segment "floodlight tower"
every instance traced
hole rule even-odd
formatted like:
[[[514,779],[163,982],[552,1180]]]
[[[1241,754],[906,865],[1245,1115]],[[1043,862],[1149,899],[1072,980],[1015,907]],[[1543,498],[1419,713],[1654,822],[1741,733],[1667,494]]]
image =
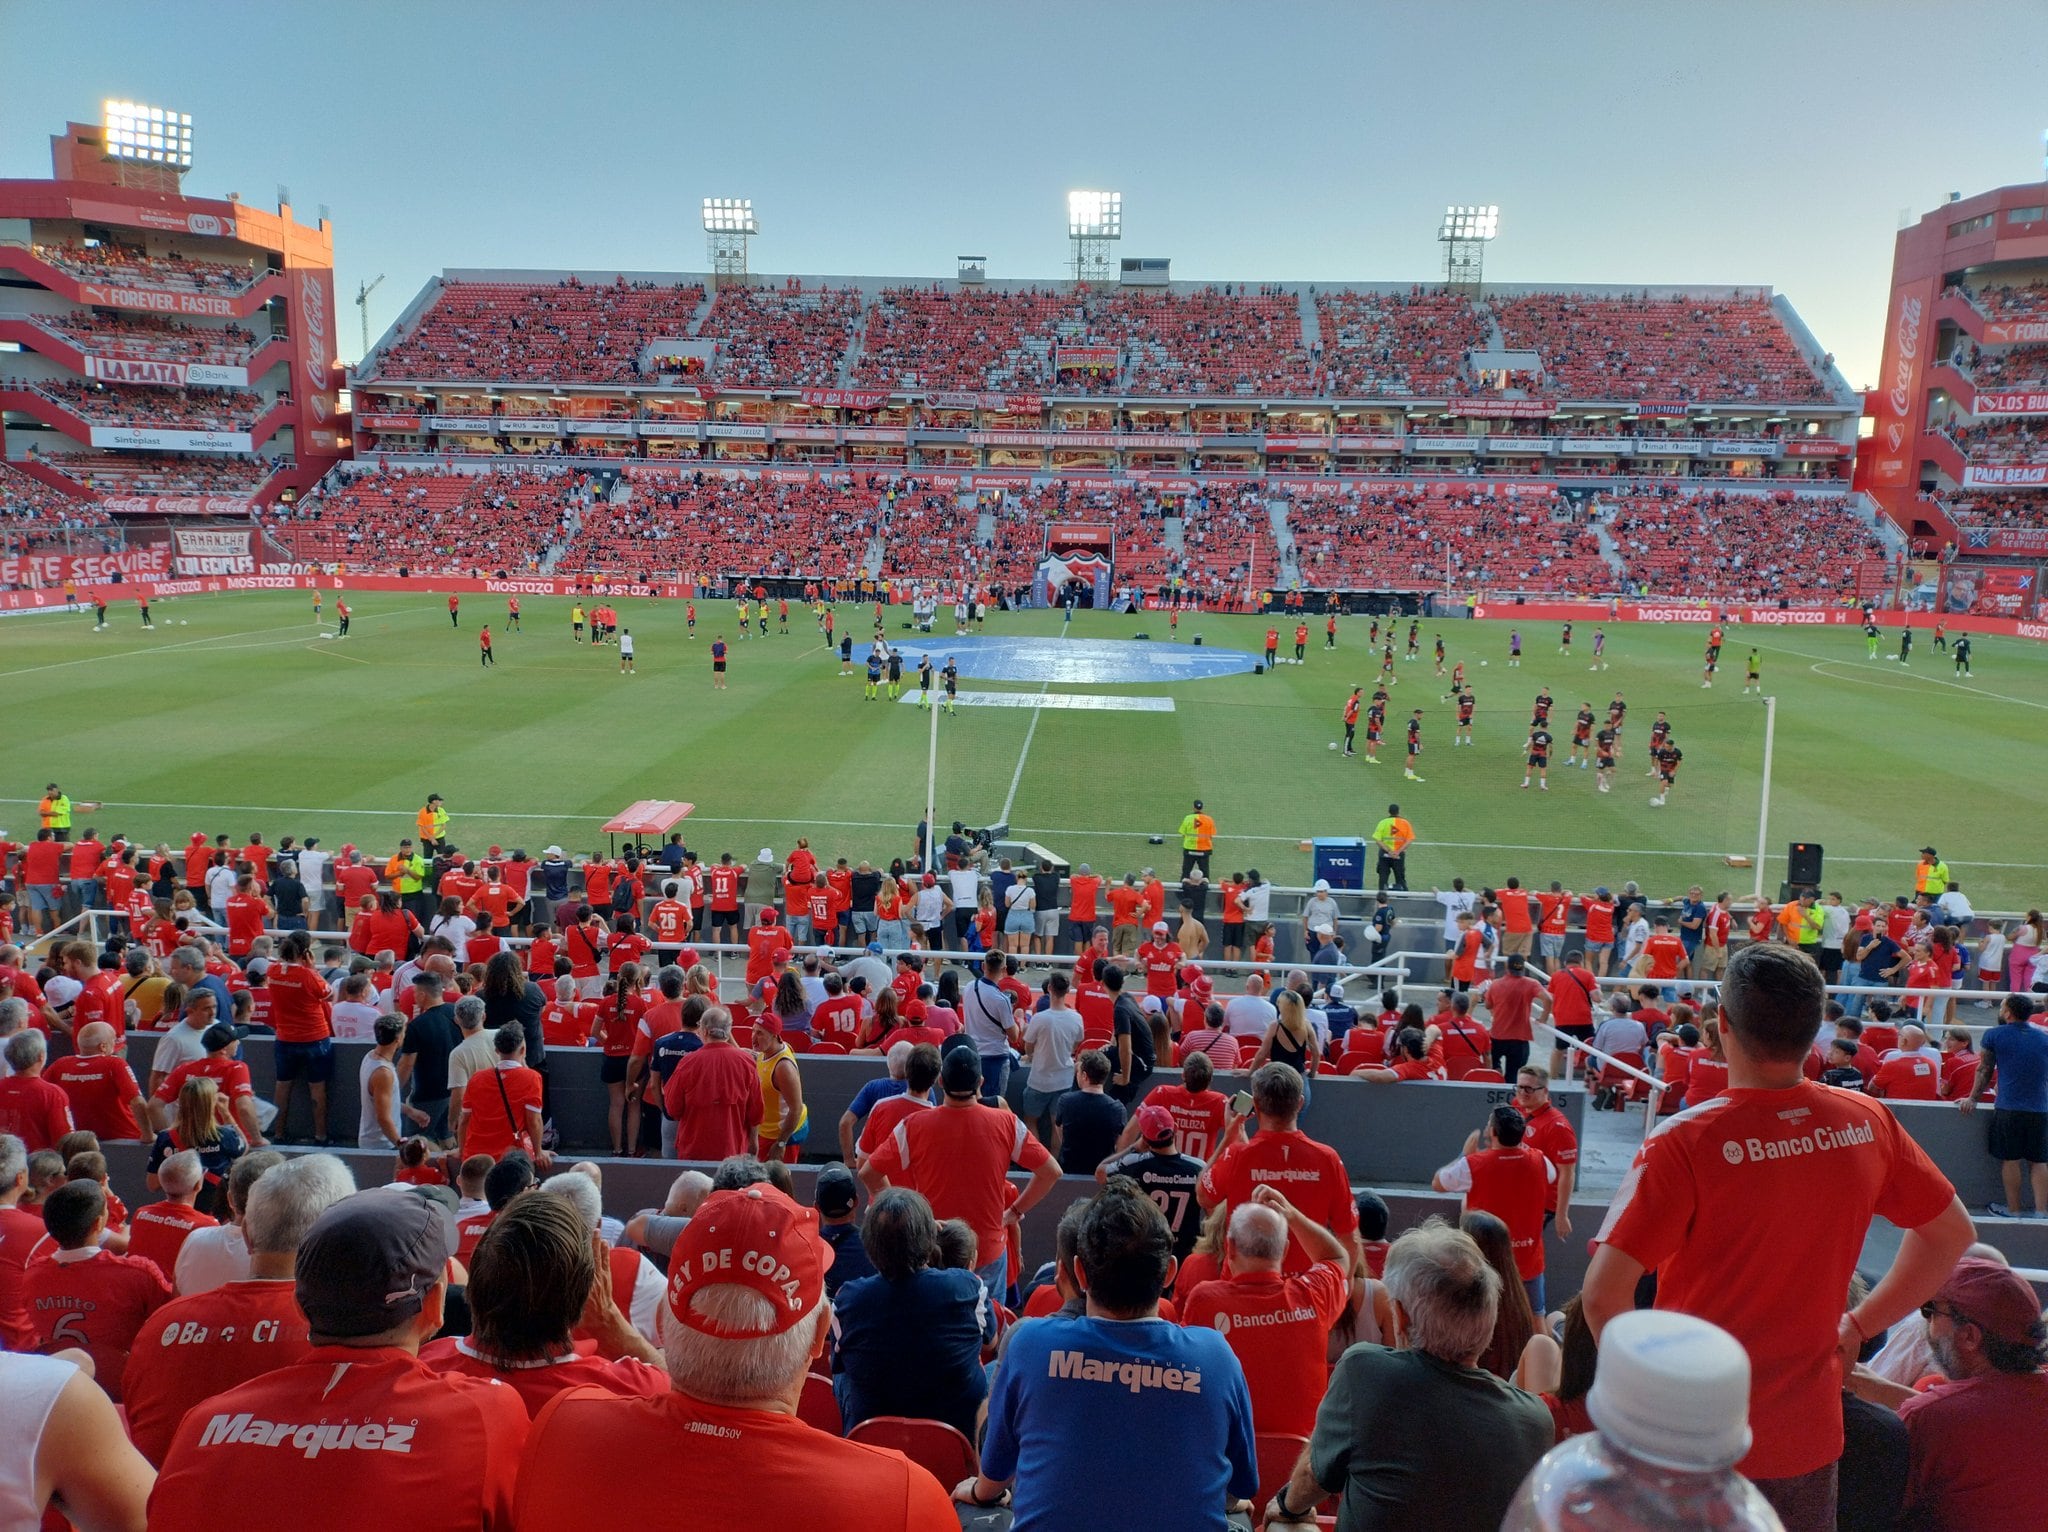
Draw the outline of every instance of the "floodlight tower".
[[[103,103],[103,143],[107,160],[117,162],[119,183],[127,187],[178,193],[182,175],[192,167],[192,119],[190,115],[134,101],[107,98]]]
[[[703,225],[706,232],[710,266],[715,287],[721,277],[744,284],[748,274],[749,239],[760,232],[750,198],[707,198],[702,203]]]
[[[1099,282],[1111,280],[1115,273],[1115,248],[1121,237],[1121,193],[1113,191],[1074,190],[1068,193],[1068,220],[1075,282]]]
[[[1452,205],[1447,208],[1438,237],[1445,250],[1445,280],[1448,287],[1477,296],[1482,286],[1485,245],[1497,236],[1500,210],[1497,205]]]

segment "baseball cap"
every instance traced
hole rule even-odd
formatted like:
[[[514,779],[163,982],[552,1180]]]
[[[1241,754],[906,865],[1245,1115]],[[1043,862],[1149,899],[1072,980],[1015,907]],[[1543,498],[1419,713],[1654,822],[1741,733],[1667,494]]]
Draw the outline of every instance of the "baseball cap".
[[[245,972],[251,977],[266,975],[271,961],[266,957],[257,956],[249,959],[246,965]]]
[[[712,1193],[680,1233],[674,1248],[667,1303],[671,1314],[681,1323],[706,1335],[723,1333],[692,1308],[690,1300],[700,1288],[731,1283],[748,1288],[772,1302],[776,1318],[768,1333],[783,1334],[819,1304],[825,1273],[834,1259],[833,1249],[817,1233],[818,1211],[800,1206],[772,1186],[757,1184],[741,1189]],[[754,1338],[758,1332],[747,1332],[739,1338]]]
[[[840,1216],[853,1210],[857,1199],[857,1183],[853,1173],[842,1164],[831,1164],[821,1170],[817,1179],[814,1198],[815,1206],[821,1215]]]
[[[1175,1130],[1172,1115],[1165,1107],[1151,1104],[1139,1106],[1135,1118],[1140,1136],[1149,1144],[1172,1140]]]
[[[983,1077],[980,1056],[972,1047],[960,1047],[946,1050],[941,1069],[941,1087],[947,1094],[960,1094],[978,1091]]]
[[[877,955],[882,954],[885,950],[881,942],[877,941],[872,941],[867,944],[865,949],[868,953]]]
[[[922,875],[922,886],[927,887],[933,887],[936,883],[936,877],[932,872],[927,872]]]
[[[1523,971],[1526,966],[1526,960],[1522,954],[1511,954],[1507,960],[1507,966],[1510,971],[1518,973]]]
[[[1313,886],[1313,892],[1320,893],[1326,893],[1330,891],[1330,883],[1325,879],[1317,879]]]
[[[1312,928],[1313,934],[1326,935],[1335,935],[1334,927],[1326,922],[1322,922]]]
[[[1920,850],[1921,854],[1926,855],[1938,855],[1936,848],[1929,846],[1923,846]]]
[[[295,1296],[315,1335],[357,1339],[380,1334],[422,1312],[426,1294],[441,1278],[459,1242],[452,1217],[438,1205],[386,1188],[357,1192],[330,1207],[313,1225],[296,1251]]]
[[[1086,875],[1092,873],[1089,864],[1083,863],[1078,866],[1076,870],[1079,874]]]
[[[1148,994],[1142,997],[1141,1004],[1142,1010],[1149,1013],[1164,1013],[1164,1006],[1162,997],[1155,995]]]
[[[757,863],[764,865],[770,865],[775,861],[771,848],[763,847],[757,855]]]
[[[562,847],[552,844],[544,848],[543,855],[552,858],[560,858],[563,854]]]
[[[1164,920],[1154,922],[1152,929],[1155,932],[1169,932],[1169,926]]]
[[[1605,886],[1595,887],[1594,894],[1596,898],[1606,899],[1610,897],[1610,892]]]
[[[775,963],[780,964],[788,962],[793,954],[789,947],[778,947],[773,951],[771,960]]]
[[[501,857],[503,853],[501,846],[494,844],[488,847],[487,855],[493,858]]]
[[[217,1021],[206,1028],[201,1037],[202,1048],[210,1054],[233,1045],[244,1034],[231,1023]]]
[[[2005,1265],[1982,1258],[1967,1258],[1958,1262],[1935,1296],[1934,1303],[1948,1305],[1962,1319],[1979,1326],[1988,1337],[2014,1345],[2026,1346],[2039,1331],[2042,1309],[2029,1282]]]

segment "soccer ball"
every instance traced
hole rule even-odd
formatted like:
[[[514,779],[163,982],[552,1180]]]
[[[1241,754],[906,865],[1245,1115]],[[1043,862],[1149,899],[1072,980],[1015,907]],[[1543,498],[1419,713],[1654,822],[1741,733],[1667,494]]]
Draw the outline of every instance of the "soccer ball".
[[[1334,751],[1339,748],[1338,742],[1333,741],[1329,743],[1328,748]]]
[[[185,625],[189,625],[189,620],[182,620],[181,618],[179,625],[183,626]]]
[[[1480,662],[1481,667],[1484,667],[1488,665],[1489,661],[1482,659]]]

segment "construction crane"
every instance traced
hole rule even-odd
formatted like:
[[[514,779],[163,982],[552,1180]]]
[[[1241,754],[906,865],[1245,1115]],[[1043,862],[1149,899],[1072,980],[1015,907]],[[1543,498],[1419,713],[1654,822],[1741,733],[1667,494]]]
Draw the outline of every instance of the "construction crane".
[[[377,278],[365,284],[360,285],[355,301],[359,309],[361,324],[362,346],[359,359],[366,357],[370,347],[370,331],[367,308],[368,297],[385,281],[385,276],[381,273]]]

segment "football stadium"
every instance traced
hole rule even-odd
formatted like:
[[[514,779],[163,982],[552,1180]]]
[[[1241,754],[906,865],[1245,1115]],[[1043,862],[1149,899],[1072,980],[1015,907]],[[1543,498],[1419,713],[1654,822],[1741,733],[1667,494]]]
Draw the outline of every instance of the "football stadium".
[[[1317,243],[1281,193],[1241,185],[1217,123],[1190,129],[1221,169],[1177,182],[1144,146],[1092,145],[1031,238],[929,267],[833,223],[839,194],[802,145],[665,166],[658,242],[595,218],[556,228],[508,163],[468,164],[442,215],[395,233],[447,104],[516,142],[513,107],[471,82],[370,67],[406,132],[349,161],[301,128],[221,131],[126,41],[0,121],[0,1208],[0,1523],[104,1529],[307,1524],[548,1529],[754,1517],[827,1529],[1990,1528],[2048,1526],[2048,1050],[2044,740],[2048,742],[2048,185],[1978,147],[1940,164],[1969,187],[1901,214],[1892,245],[1832,241],[1876,299],[1848,323],[1776,213],[1717,205],[1699,252],[1561,236],[1526,183],[1450,151],[1427,184],[1500,186],[1367,255]],[[243,197],[227,179],[304,170],[331,205]],[[809,70],[814,43],[751,29],[754,53]],[[598,149],[593,123],[541,104],[551,140]],[[881,83],[909,67],[822,15]],[[664,103],[614,104],[658,153]]]

